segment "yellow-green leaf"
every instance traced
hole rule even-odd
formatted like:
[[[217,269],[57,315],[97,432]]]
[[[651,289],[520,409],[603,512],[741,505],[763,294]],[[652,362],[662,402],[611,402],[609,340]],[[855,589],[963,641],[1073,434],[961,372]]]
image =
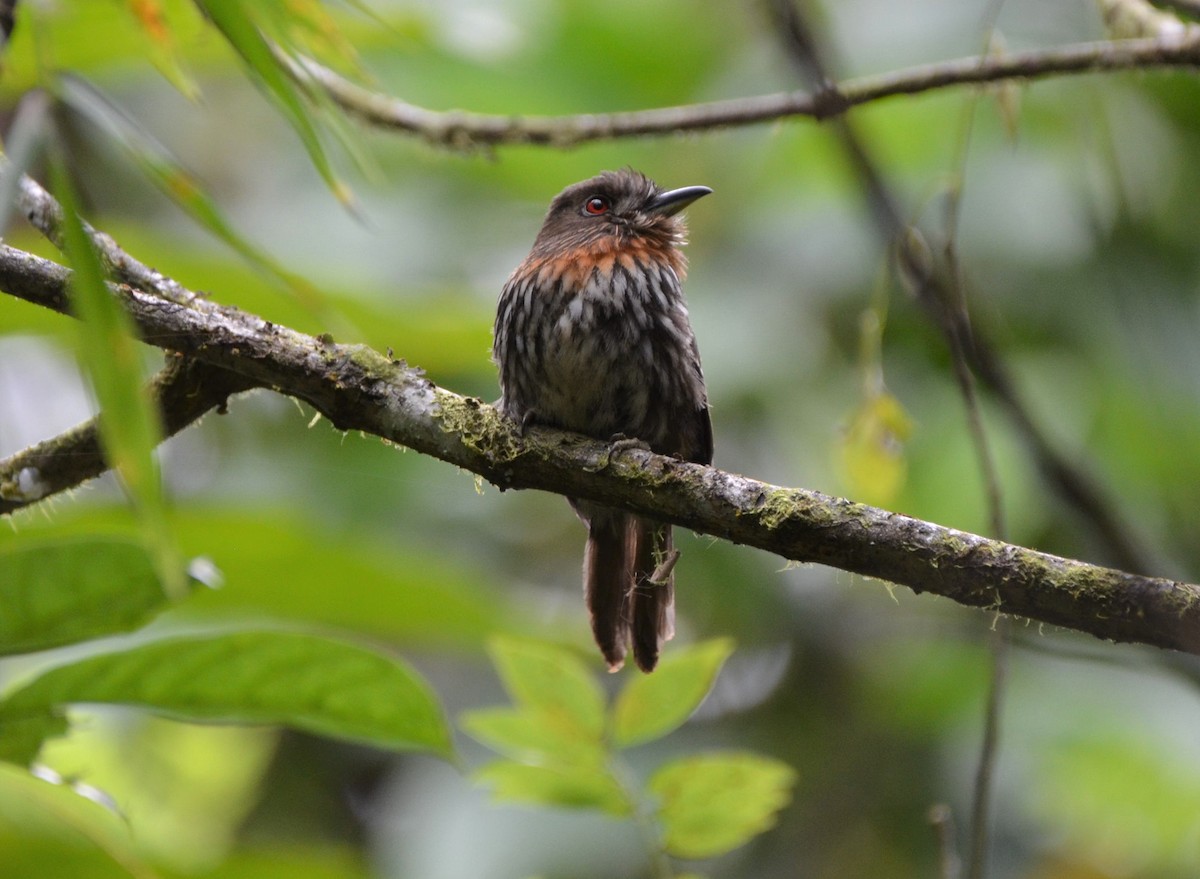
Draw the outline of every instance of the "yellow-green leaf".
[[[601,739],[604,731],[605,697],[594,677],[574,654],[560,647],[524,639],[498,637],[489,642],[489,650],[501,679],[514,702],[528,710],[541,714],[547,723],[554,724],[566,733],[597,741]]]
[[[158,875],[138,854],[128,823],[110,809],[81,795],[67,785],[51,783],[14,767],[0,765],[0,858],[5,876],[74,876],[155,879]]]
[[[573,729],[554,722],[545,712],[507,708],[489,708],[464,713],[460,721],[461,728],[478,741],[511,758],[525,762],[539,764],[581,764],[598,765],[604,762],[606,752],[596,739],[578,735]]]
[[[631,815],[632,806],[620,786],[610,773],[599,767],[577,766],[537,766],[507,761],[497,761],[484,767],[476,773],[476,779],[492,788],[495,796],[500,799],[553,807],[580,808],[596,808],[616,816]]]
[[[661,767],[650,780],[649,790],[659,798],[658,817],[663,829],[663,843],[667,852],[678,857],[695,859],[712,857],[731,851],[773,826],[777,812],[787,804],[796,776],[795,771],[782,762],[748,753],[722,753],[686,758]]]
[[[853,415],[840,443],[839,462],[850,495],[871,504],[888,506],[903,487],[907,477],[907,464],[904,445],[912,431],[912,423],[900,402],[891,394],[879,392],[868,396]]]
[[[672,652],[664,656],[654,674],[631,677],[616,701],[613,716],[613,736],[617,745],[624,746],[645,742],[665,735],[683,724],[707,694],[721,667],[733,650],[733,640],[721,638]]]

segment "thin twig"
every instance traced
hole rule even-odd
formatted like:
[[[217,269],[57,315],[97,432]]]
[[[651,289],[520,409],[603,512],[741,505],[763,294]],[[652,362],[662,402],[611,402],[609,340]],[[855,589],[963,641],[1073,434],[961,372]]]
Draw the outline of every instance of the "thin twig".
[[[938,803],[931,807],[928,814],[928,820],[934,832],[938,848],[939,858],[938,879],[958,879],[961,874],[961,860],[958,854],[955,840],[956,835],[952,813],[948,805]]]
[[[6,46],[12,35],[15,25],[15,14],[18,0],[0,0],[0,47]]]
[[[819,94],[795,91],[636,111],[555,116],[492,115],[463,111],[434,111],[358,85],[310,59],[281,58],[298,81],[323,88],[335,103],[367,124],[414,135],[438,146],[461,149],[520,144],[538,144],[564,147],[594,141],[742,126],[795,117],[824,118],[852,107],[900,95],[912,95],[949,87],[1107,71],[1200,66],[1200,36],[1189,33],[1186,37],[1083,43],[998,57],[966,58],[840,82],[837,90],[846,103],[840,108],[833,107]]]
[[[837,116],[831,124],[862,185],[879,233],[889,249],[895,248],[901,264],[908,268],[918,296],[942,331],[951,356],[953,370],[963,401],[968,428],[977,456],[986,497],[991,534],[1002,540],[1005,536],[1002,495],[987,434],[982,423],[975,383],[966,352],[970,323],[966,300],[958,283],[961,273],[956,263],[950,263],[945,280],[934,274],[926,247],[914,227],[908,227],[902,217],[898,200],[848,116]],[[999,724],[1005,689],[1008,645],[1008,620],[996,619],[990,647],[991,661],[983,737],[973,793],[968,879],[984,879],[989,833],[989,810],[993,775],[999,740]],[[771,6],[788,55],[804,75],[815,81],[818,90],[834,91],[831,74],[821,58],[811,29],[794,0],[774,0]],[[955,229],[951,225],[947,235],[952,243]],[[953,215],[957,217],[957,204],[952,203]],[[953,243],[946,250],[953,256]]]
[[[998,617],[994,620],[988,647],[990,661],[981,739],[972,794],[969,830],[968,879],[983,879],[986,873],[991,827],[991,811],[994,777],[999,753],[1001,722],[1007,687],[1012,625],[1008,617]],[[969,307],[963,284],[964,274],[958,255],[957,245],[965,178],[978,92],[968,94],[953,178],[956,182],[947,195],[944,253],[951,302],[946,305],[957,310],[969,326]],[[967,365],[964,358],[955,367],[964,373],[960,378],[971,432],[979,457],[993,533],[1002,540],[1007,537],[1000,482],[983,425],[977,397],[975,376]],[[991,0],[984,14],[984,55],[990,54],[997,41],[996,22],[1005,0]]]

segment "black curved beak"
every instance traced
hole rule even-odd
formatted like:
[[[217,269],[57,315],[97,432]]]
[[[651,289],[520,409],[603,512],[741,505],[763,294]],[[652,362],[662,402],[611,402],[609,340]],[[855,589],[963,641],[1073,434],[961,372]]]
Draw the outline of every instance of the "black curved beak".
[[[646,211],[667,216],[676,214],[698,199],[713,192],[711,188],[704,186],[689,186],[660,193],[649,200],[645,206]]]

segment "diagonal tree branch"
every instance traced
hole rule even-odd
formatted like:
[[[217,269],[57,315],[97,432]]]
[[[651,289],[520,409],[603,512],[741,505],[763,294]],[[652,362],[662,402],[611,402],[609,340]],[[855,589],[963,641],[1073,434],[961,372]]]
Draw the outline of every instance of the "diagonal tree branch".
[[[519,144],[537,144],[565,147],[593,141],[750,125],[791,117],[824,118],[852,107],[900,95],[911,95],[954,86],[979,85],[1015,79],[1030,80],[1060,75],[1164,67],[1194,67],[1200,65],[1200,34],[1191,32],[1152,38],[1084,43],[1009,55],[961,59],[839,82],[840,105],[832,105],[821,92],[794,91],[638,111],[557,116],[492,115],[460,111],[434,111],[358,85],[310,59],[278,58],[302,84],[321,89],[348,113],[369,124],[417,136],[436,146],[463,149]]]
[[[311,404],[339,428],[365,431],[478,474],[501,488],[532,488],[603,502],[802,562],[820,563],[944,596],[964,604],[1071,628],[1099,637],[1200,653],[1200,586],[1134,575],[1038,552],[811,491],[779,487],[709,467],[690,464],[637,449],[617,451],[607,444],[556,431],[532,428],[525,437],[492,407],[435,386],[417,369],[360,345],[342,345],[281,327],[250,314],[194,297],[184,303],[169,301],[125,285],[113,285],[113,292],[123,302],[146,340]],[[0,290],[59,312],[69,312],[67,268],[5,245],[0,245]],[[63,463],[54,455],[25,481],[50,480],[49,471]],[[19,490],[10,461],[0,462],[0,482]]]
[[[68,490],[100,475],[110,468],[102,449],[97,418],[93,418],[60,435],[20,451],[0,463],[0,515],[12,513],[42,498]],[[213,409],[222,411],[230,395],[253,388],[255,384],[239,374],[211,366],[201,361],[169,353],[167,365],[150,381],[149,389],[161,412],[164,438],[175,435]]]

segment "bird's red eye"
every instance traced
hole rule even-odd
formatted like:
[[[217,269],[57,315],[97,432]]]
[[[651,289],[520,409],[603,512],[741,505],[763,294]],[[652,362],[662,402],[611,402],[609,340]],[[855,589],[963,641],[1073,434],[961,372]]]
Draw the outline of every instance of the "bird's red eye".
[[[601,215],[607,212],[610,207],[610,201],[606,198],[602,196],[592,196],[585,202],[584,207],[585,212],[590,215]]]

